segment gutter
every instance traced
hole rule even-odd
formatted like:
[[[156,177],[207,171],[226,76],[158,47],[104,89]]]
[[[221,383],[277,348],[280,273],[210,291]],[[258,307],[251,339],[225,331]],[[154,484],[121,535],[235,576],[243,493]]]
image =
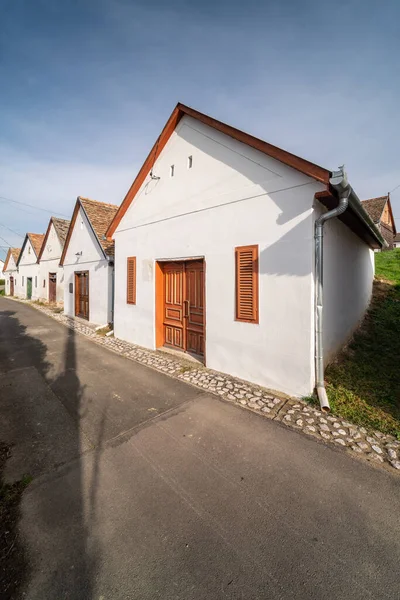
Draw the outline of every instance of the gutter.
[[[324,376],[323,324],[323,241],[324,225],[326,221],[338,217],[350,208],[369,231],[371,235],[381,247],[386,247],[387,244],[380,232],[362,206],[358,197],[349,183],[343,165],[339,170],[332,173],[329,182],[330,188],[334,190],[339,199],[337,206],[320,216],[315,223],[315,341],[315,353],[316,385],[317,393],[322,411],[329,412],[330,406],[325,387]]]

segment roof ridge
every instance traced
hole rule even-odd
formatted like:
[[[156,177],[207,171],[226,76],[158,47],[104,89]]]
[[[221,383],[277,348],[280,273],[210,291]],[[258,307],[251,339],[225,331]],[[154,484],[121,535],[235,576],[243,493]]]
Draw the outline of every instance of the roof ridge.
[[[118,210],[119,206],[118,205],[104,202],[92,199],[79,196],[78,197],[80,201],[93,203],[97,205],[107,206],[108,207],[117,208]]]

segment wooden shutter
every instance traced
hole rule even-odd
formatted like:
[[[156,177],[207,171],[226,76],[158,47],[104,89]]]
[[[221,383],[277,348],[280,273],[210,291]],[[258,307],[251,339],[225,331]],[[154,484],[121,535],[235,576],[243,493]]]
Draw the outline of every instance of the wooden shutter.
[[[251,246],[244,246],[235,248],[236,276],[236,320],[254,323],[258,323],[258,246],[254,245]]]
[[[127,304],[136,304],[136,257],[128,257],[127,260]]]

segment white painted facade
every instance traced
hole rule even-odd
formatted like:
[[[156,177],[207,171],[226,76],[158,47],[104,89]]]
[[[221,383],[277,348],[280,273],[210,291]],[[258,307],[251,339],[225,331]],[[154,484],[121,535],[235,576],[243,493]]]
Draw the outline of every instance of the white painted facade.
[[[116,253],[114,330],[117,337],[155,349],[155,261],[162,259],[173,259],[202,256],[206,264],[206,366],[278,390],[300,395],[309,393],[313,385],[314,370],[313,363],[313,199],[316,192],[323,189],[321,184],[269,157],[185,115],[155,163],[153,173],[161,179],[152,181],[147,178],[115,232]],[[235,321],[235,246],[259,244],[259,324]],[[137,256],[137,305],[126,304],[126,260],[128,256]],[[188,156],[192,156],[192,168],[188,168]],[[174,177],[170,176],[170,166],[174,164]]]
[[[324,324],[323,337],[324,356],[326,364],[330,361],[350,337],[363,317],[371,299],[375,264],[374,251],[338,219],[327,220],[324,226],[324,273],[323,320]],[[315,220],[319,217],[326,209],[316,201],[315,206]]]
[[[185,115],[168,141],[153,167],[153,172],[160,180],[146,178],[115,232],[115,307],[114,330],[116,337],[150,348],[156,348],[155,315],[155,264],[159,260],[204,257],[206,268],[206,352],[206,366],[296,396],[308,395],[314,388],[314,219],[326,209],[314,199],[314,194],[324,188],[321,184],[299,172]],[[326,224],[325,265],[325,342],[328,358],[339,349],[360,321],[369,302],[372,288],[374,257],[368,246],[339,221]],[[235,246],[259,244],[259,324],[235,321]],[[136,305],[126,304],[127,281],[126,261],[131,255],[137,258]]]
[[[5,287],[5,294],[10,295],[11,290],[10,281],[10,277],[14,277],[14,282],[17,281],[18,283],[18,272],[16,263],[12,254],[11,255],[8,262],[6,271],[4,271]],[[14,289],[14,294],[16,295],[15,287]]]
[[[113,268],[109,263],[83,210],[80,207],[71,235],[63,264],[64,274],[64,314],[72,317],[75,316],[75,272],[89,271],[89,321],[97,325],[106,324],[112,321],[112,302]]]
[[[51,223],[48,236],[39,263],[39,298],[46,301],[49,301],[49,273],[56,273],[57,278],[56,289],[56,303],[63,303],[64,299],[64,269],[59,264],[62,252],[62,246],[53,223]]]
[[[29,238],[27,238],[18,262],[18,268],[17,285],[15,285],[15,296],[22,298],[27,298],[28,282],[28,278],[32,279],[32,300],[39,298],[39,265],[37,262],[37,256]]]

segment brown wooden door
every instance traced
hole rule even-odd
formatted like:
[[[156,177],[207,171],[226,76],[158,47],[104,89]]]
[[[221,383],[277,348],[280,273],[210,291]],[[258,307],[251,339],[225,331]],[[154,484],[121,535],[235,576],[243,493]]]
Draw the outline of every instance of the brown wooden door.
[[[14,279],[11,275],[10,280],[10,296],[14,296]]]
[[[203,261],[188,261],[185,265],[185,285],[186,289],[185,300],[186,334],[186,350],[191,353],[202,356],[204,355],[204,266]]]
[[[55,303],[56,301],[56,287],[57,277],[56,273],[49,273],[49,302],[51,303]]]
[[[89,274],[88,270],[83,272],[75,272],[75,315],[88,320],[89,318]]]
[[[166,345],[185,350],[184,311],[183,312],[184,302],[184,263],[166,263],[164,266],[164,303],[163,312],[164,342]]]
[[[163,306],[163,336],[165,345],[195,354],[204,357],[204,268],[203,261],[187,261],[179,262],[163,263],[163,270],[164,277],[163,288],[164,299]]]

